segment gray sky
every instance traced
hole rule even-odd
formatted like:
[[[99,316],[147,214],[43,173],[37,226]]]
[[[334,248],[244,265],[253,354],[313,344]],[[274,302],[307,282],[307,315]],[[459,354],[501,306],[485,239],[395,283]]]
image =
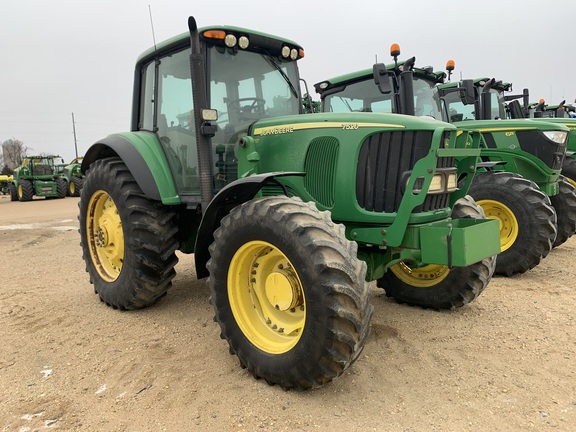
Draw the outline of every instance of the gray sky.
[[[10,138],[20,139],[31,149],[30,154],[48,153],[59,154],[67,161],[75,157],[71,112],[75,115],[78,152],[81,156],[93,142],[111,133],[129,130],[134,62],[138,55],[153,44],[148,5],[151,7],[157,43],[187,30],[187,16],[194,15],[200,27],[216,24],[224,24],[250,28],[292,39],[304,47],[306,56],[300,63],[301,75],[310,86],[323,79],[370,67],[377,56],[379,61],[389,63],[389,45],[397,42],[402,48],[401,60],[416,55],[416,66],[433,65],[435,70],[443,69],[448,58],[456,61],[456,77],[469,78],[487,76],[512,82],[516,93],[528,86],[533,102],[543,97],[548,103],[573,102],[576,97],[576,37],[576,0],[499,0],[436,2],[418,0],[390,2],[383,0],[350,1],[332,0],[294,0],[289,2],[244,0],[195,1],[191,0],[97,0],[2,0],[0,4],[0,142]]]

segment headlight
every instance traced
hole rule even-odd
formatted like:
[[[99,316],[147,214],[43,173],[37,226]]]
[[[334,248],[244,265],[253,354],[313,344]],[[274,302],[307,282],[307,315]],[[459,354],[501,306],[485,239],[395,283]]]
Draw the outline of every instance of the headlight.
[[[239,39],[239,47],[242,49],[244,49],[248,48],[249,44],[249,39],[245,36],[241,36]]]
[[[457,177],[456,173],[452,173],[448,175],[447,180],[447,185],[446,187],[449,192],[455,191],[457,188]]]
[[[237,39],[235,35],[231,34],[227,34],[225,38],[225,44],[226,46],[231,48],[235,46],[237,42]]]
[[[442,192],[443,190],[443,176],[439,174],[435,174],[432,179],[429,188],[428,192],[431,193],[435,193]]]
[[[567,135],[567,131],[542,131],[543,134],[550,140],[559,144],[564,144],[566,140]]]
[[[450,169],[439,169],[432,178],[427,193],[432,194],[451,193],[458,189],[457,186],[457,175],[455,167]],[[424,177],[418,177],[415,181],[412,190],[412,194],[419,194],[422,190],[424,183]],[[408,183],[410,179],[408,177],[406,183]]]

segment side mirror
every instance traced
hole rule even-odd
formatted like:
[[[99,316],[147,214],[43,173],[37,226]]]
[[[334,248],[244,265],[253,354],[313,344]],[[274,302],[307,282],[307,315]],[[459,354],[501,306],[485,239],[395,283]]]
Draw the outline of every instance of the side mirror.
[[[476,99],[475,96],[475,89],[473,81],[474,80],[468,79],[461,81],[461,86],[459,86],[458,92],[461,100],[463,104],[467,105],[474,104]]]
[[[515,119],[523,118],[525,117],[524,112],[518,100],[512,100],[508,105],[508,109],[510,117],[510,118]]]
[[[392,88],[390,82],[390,78],[391,74],[386,68],[386,66],[382,63],[378,63],[373,65],[373,76],[375,84],[378,86],[379,91],[383,94],[388,94],[392,92]]]

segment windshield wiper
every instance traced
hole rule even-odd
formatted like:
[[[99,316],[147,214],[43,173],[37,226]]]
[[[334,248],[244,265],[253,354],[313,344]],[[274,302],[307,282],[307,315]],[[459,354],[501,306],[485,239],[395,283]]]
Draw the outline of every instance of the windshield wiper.
[[[274,67],[281,75],[288,85],[294,97],[299,98],[298,93],[292,83],[288,77],[279,65],[274,62],[271,57],[262,55],[268,63]]]

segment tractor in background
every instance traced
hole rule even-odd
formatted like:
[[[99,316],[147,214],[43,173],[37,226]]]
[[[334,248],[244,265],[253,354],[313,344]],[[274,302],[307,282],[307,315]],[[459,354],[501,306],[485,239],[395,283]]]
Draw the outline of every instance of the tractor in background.
[[[59,177],[56,166],[62,158],[60,156],[53,155],[49,156],[26,156],[21,165],[14,170],[13,177],[10,187],[11,201],[30,201],[36,196],[50,198],[64,198],[66,195],[66,184],[64,180]]]
[[[322,112],[391,112],[416,116],[425,116],[452,122],[461,130],[460,139],[468,142],[464,146],[473,145],[464,132],[480,131],[481,135],[481,149],[478,164],[479,173],[470,187],[469,194],[482,206],[487,218],[499,220],[502,251],[498,256],[496,272],[507,275],[522,273],[536,266],[551,251],[557,236],[557,218],[548,196],[558,194],[559,190],[558,179],[566,145],[567,130],[564,126],[540,122],[486,121],[462,121],[467,114],[473,120],[478,96],[470,81],[465,82],[466,86],[458,87],[457,91],[441,90],[446,76],[444,72],[435,72],[432,67],[415,68],[415,56],[404,62],[398,62],[399,48],[395,43],[390,49],[395,62],[389,65],[377,64],[370,68],[322,81],[314,85],[321,98]],[[446,111],[450,104],[445,99],[450,95],[468,109],[468,114]],[[566,236],[571,235],[576,227],[569,212],[562,206],[566,223]],[[569,192],[566,199],[571,202],[572,196]],[[387,289],[383,280],[379,285]],[[520,172],[529,178],[521,177]],[[535,184],[531,178],[539,182]]]

